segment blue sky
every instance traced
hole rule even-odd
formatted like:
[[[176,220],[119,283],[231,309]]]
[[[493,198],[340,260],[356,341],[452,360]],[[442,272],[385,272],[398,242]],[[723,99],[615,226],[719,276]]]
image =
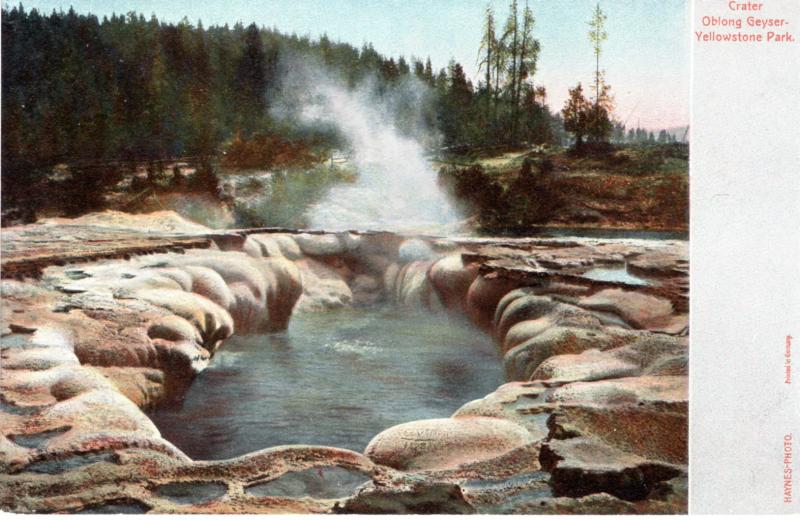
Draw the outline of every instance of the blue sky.
[[[389,55],[431,57],[435,68],[445,67],[452,57],[462,63],[470,77],[476,80],[479,75],[476,62],[486,0],[228,0],[224,1],[184,0],[159,1],[149,0],[23,0],[24,7],[45,10],[74,8],[79,12],[91,12],[100,16],[135,11],[176,22],[186,16],[194,24],[199,18],[205,25],[242,22],[274,27],[283,32],[305,34],[315,37],[326,32],[330,38],[358,45],[370,40],[379,52]],[[607,17],[608,36],[601,62],[616,99],[616,116],[634,127],[639,121],[642,126],[655,129],[688,124],[689,117],[689,87],[690,9],[688,0],[600,0]],[[594,62],[587,36],[589,19],[596,0],[529,0],[536,19],[534,32],[542,47],[536,82],[548,89],[548,102],[553,109],[562,107],[569,87],[581,81],[585,84],[591,80]],[[508,12],[508,1],[492,0],[491,4],[502,23]]]

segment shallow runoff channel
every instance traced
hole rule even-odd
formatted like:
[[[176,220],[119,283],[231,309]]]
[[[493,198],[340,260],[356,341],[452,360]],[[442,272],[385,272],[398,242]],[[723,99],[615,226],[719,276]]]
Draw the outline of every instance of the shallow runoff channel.
[[[150,415],[164,437],[197,461],[230,458],[267,447],[291,444],[325,445],[362,451],[374,435],[396,424],[422,419],[448,417],[468,401],[488,395],[503,383],[502,366],[490,337],[460,317],[420,313],[393,307],[370,309],[348,309],[293,316],[287,332],[265,335],[231,337],[215,355],[207,369],[195,379],[180,406],[155,411]]]

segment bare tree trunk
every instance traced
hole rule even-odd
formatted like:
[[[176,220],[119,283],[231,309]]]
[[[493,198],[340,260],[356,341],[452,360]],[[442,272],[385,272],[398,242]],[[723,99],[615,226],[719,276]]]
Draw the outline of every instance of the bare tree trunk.
[[[495,57],[495,82],[494,95],[493,118],[493,122],[496,128],[498,120],[498,113],[499,95],[500,91],[499,89],[499,85],[501,62],[501,55],[496,50]]]
[[[493,98],[492,97],[491,72],[491,44],[487,45],[486,66],[486,76],[487,94],[489,99]]]
[[[523,26],[523,37],[519,53],[519,65],[517,68],[517,82],[515,88],[515,97],[513,101],[513,110],[512,135],[515,143],[517,139],[517,134],[519,115],[520,96],[522,83],[522,70],[526,54],[527,40],[527,32]]]
[[[600,94],[599,87],[599,52],[596,52],[596,74],[595,72],[596,80],[595,105],[595,109],[597,109],[599,102],[599,92]]]
[[[515,114],[516,88],[517,76],[519,72],[517,68],[518,48],[518,12],[516,0],[512,0],[512,11],[509,19],[512,23],[513,33],[511,52],[512,67],[511,74],[511,92],[512,110],[511,133],[511,142],[513,143],[516,139],[516,125]]]

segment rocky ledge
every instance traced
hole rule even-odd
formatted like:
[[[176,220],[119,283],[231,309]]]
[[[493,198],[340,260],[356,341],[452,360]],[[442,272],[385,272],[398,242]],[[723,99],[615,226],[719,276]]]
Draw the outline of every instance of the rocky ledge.
[[[685,513],[687,482],[688,263],[686,242],[588,239],[495,239],[416,237],[380,232],[316,233],[266,229],[217,232],[184,221],[172,213],[137,215],[108,213],[3,230],[2,335],[0,398],[0,505],[17,512],[167,512],[520,513]],[[333,447],[275,446],[228,461],[193,461],[161,436],[145,411],[179,398],[229,335],[284,329],[295,312],[321,312],[343,306],[371,306],[380,302],[432,312],[464,314],[494,337],[508,382],[484,398],[467,403],[451,417],[400,424],[376,435],[363,454]]]

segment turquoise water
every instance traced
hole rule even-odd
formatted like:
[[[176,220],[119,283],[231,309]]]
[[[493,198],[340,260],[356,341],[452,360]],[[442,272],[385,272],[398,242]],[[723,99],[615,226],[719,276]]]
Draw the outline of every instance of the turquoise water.
[[[207,460],[229,458],[267,447],[289,444],[319,444],[362,451],[373,436],[391,426],[412,420],[447,417],[465,403],[494,391],[503,382],[501,364],[490,337],[459,318],[415,313],[390,308],[365,311],[345,310],[295,316],[285,333],[230,338],[217,353],[208,368],[195,379],[180,407],[156,411],[150,415],[164,436],[194,459]]]

